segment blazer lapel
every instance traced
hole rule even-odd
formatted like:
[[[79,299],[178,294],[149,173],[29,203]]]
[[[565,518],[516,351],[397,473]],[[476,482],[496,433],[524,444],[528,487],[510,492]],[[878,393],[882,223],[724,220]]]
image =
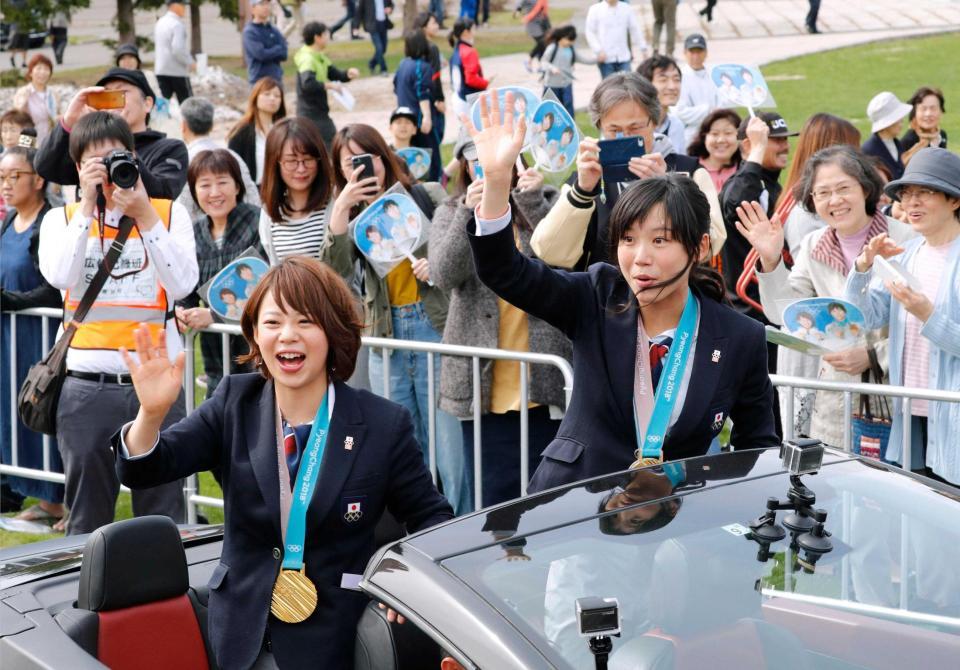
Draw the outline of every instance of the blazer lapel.
[[[605,320],[604,345],[606,364],[615,403],[624,424],[631,426],[628,434],[633,435],[633,392],[637,338],[637,328],[638,310],[635,300],[630,300],[626,310],[618,308],[616,300],[611,300],[608,307],[608,315]]]
[[[727,336],[718,334],[719,326],[715,311],[720,307],[709,298],[698,295],[701,308],[696,347],[690,379],[680,415],[675,425],[676,433],[675,438],[686,435],[690,429],[696,427],[712,401],[718,383],[723,362],[721,357],[726,347]],[[720,357],[715,361],[713,352],[720,352]]]
[[[359,407],[356,391],[341,382],[335,382],[335,403],[329,432],[321,464],[320,476],[311,503],[311,515],[314,519],[321,520],[326,516],[338,497],[363,446],[363,440],[366,430]]]
[[[279,475],[277,449],[276,422],[276,403],[272,379],[264,384],[258,404],[256,415],[257,422],[256,439],[248,443],[250,462],[259,488],[269,510],[278,537],[281,537]]]

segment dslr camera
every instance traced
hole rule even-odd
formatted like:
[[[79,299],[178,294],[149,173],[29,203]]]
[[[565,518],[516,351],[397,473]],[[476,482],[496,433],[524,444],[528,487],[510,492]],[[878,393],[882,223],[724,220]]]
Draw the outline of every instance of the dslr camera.
[[[117,149],[111,152],[104,160],[104,164],[106,168],[109,182],[120,188],[131,188],[135,186],[140,176],[139,165],[137,158],[131,152]]]

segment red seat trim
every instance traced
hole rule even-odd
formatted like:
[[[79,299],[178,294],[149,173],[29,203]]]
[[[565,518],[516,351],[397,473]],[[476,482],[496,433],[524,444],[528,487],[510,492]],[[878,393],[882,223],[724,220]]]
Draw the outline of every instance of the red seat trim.
[[[113,670],[168,670],[174,667],[178,670],[207,669],[209,665],[199,625],[189,597],[185,594],[173,598],[117,610],[99,612],[98,659]]]

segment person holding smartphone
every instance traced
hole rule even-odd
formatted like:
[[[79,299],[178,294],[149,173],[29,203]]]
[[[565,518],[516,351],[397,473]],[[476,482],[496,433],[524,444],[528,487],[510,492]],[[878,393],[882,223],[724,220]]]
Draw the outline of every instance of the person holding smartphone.
[[[594,262],[609,261],[608,232],[610,214],[621,194],[637,181],[671,172],[685,173],[692,178],[708,200],[711,217],[711,255],[718,253],[726,238],[716,192],[709,174],[696,159],[676,152],[668,138],[654,131],[663,113],[656,88],[638,73],[618,72],[604,79],[594,91],[587,111],[600,134],[600,139],[585,137],[579,145],[576,170],[562,190],[560,199],[538,226],[531,240],[532,249],[540,259],[552,266],[582,270]],[[633,148],[625,158],[622,171],[624,181],[609,183],[605,180],[601,156],[604,140],[620,140],[625,138],[640,138],[630,143]]]
[[[774,425],[773,394],[766,363],[765,328],[723,304],[724,289],[720,274],[702,263],[710,248],[708,200],[689,176],[666,173],[644,179],[623,193],[610,215],[608,263],[593,263],[585,273],[554,269],[518,251],[511,228],[510,174],[523,143],[526,121],[513,122],[513,94],[507,92],[505,114],[489,113],[496,95],[481,97],[481,129],[464,118],[485,174],[483,193],[467,230],[478,275],[500,298],[559,329],[573,341],[574,381],[570,406],[528,487],[531,493],[630,467],[709,453],[728,416],[734,422],[730,441],[737,450],[778,446]]]
[[[440,343],[447,317],[448,301],[446,294],[431,281],[427,244],[412,251],[415,261],[405,259],[382,278],[350,238],[349,223],[388,189],[398,183],[406,189],[427,218],[433,218],[435,207],[445,198],[445,191],[435,182],[413,184],[409,175],[401,168],[400,161],[376,129],[364,124],[351,124],[339,130],[333,142],[333,168],[337,192],[331,212],[328,232],[321,259],[349,281],[356,281],[357,265],[363,270],[363,279],[358,288],[365,307],[365,334],[370,336]],[[385,381],[385,366],[382,351],[371,349],[369,353],[369,381],[373,392],[382,393],[386,383],[392,399],[405,406],[412,415],[417,439],[427,460],[429,426],[429,394],[427,354],[396,350],[389,353],[389,378]],[[446,412],[438,410],[436,416],[437,465],[444,492],[458,513],[468,511],[460,429],[457,419]],[[439,356],[435,356],[434,398],[438,389],[442,368]]]
[[[142,71],[117,67],[109,70],[94,86],[81,89],[74,97],[38,152],[36,166],[39,175],[51,182],[63,185],[79,185],[79,176],[75,163],[63,158],[69,155],[72,128],[86,115],[101,108],[97,99],[104,90],[122,94],[122,103],[118,106],[110,99],[105,110],[124,119],[133,134],[135,150],[139,160],[141,178],[148,195],[153,198],[176,199],[182,191],[186,181],[186,173],[189,162],[186,146],[182,141],[170,138],[148,127],[156,96]]]

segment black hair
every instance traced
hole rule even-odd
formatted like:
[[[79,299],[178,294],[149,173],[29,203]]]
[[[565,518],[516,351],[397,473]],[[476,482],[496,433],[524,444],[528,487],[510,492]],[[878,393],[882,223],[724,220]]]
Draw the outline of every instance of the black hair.
[[[828,304],[827,312],[831,312],[837,308],[841,309],[846,315],[847,309],[842,303],[838,302],[832,302]]]
[[[699,158],[709,158],[709,152],[706,147],[706,137],[711,131],[713,124],[721,120],[726,120],[733,125],[735,134],[742,121],[741,117],[734,110],[727,108],[721,108],[713,111],[706,116],[699,126],[697,134],[687,147],[687,155]],[[730,158],[730,165],[739,166],[742,158],[738,147]]]
[[[820,150],[811,156],[804,165],[802,176],[795,186],[794,191],[798,203],[808,212],[815,212],[813,192],[817,171],[825,165],[835,165],[855,180],[864,193],[865,205],[865,213],[871,217],[875,215],[884,186],[883,180],[870,158],[857,149],[847,145],[835,145]]]
[[[302,40],[305,45],[312,45],[317,37],[321,36],[329,30],[328,26],[321,22],[312,21],[305,25],[302,31]]]
[[[119,115],[103,111],[95,111],[82,116],[71,129],[69,140],[69,154],[74,163],[79,163],[84,152],[91,145],[111,140],[115,140],[122,144],[127,151],[134,151],[134,138],[129,126],[125,120]]]
[[[570,134],[572,139],[574,134],[574,130],[572,127],[568,126],[561,131],[561,137],[566,134]]]
[[[385,210],[388,206],[393,207],[399,210],[401,209],[399,203],[392,199],[386,199],[383,203],[383,209]]]
[[[222,299],[227,294],[231,295],[235,298],[237,297],[235,292],[229,288],[225,288],[220,289],[219,295]]]
[[[404,53],[405,57],[417,60],[421,59],[425,60],[429,58],[429,41],[422,29],[416,29],[407,32],[404,37]]]
[[[468,17],[461,17],[456,20],[448,37],[448,41],[451,47],[455,46],[464,31],[473,29],[475,25],[475,21]]]
[[[47,180],[37,172],[35,162],[38,149],[30,147],[18,146],[14,146],[4,151],[0,156],[1,161],[3,157],[10,156],[22,156],[37,176],[40,176],[43,181],[43,186],[39,192],[41,199],[46,200],[46,190]],[[35,133],[35,129],[28,129],[24,128],[20,135],[30,134],[24,131],[31,130]]]
[[[642,61],[637,67],[636,72],[648,80],[652,82],[654,74],[657,70],[663,70],[676,69],[678,73],[682,73],[676,61],[672,58],[665,55],[657,54]]]
[[[935,96],[938,100],[941,113],[945,113],[945,99],[942,90],[938,88],[927,86],[920,86],[906,103],[912,106],[909,116],[909,120],[912,121],[915,119],[917,106],[928,96]]]
[[[548,43],[558,43],[560,39],[569,39],[576,42],[577,36],[576,26],[568,24],[554,28],[547,33],[545,40]]]
[[[620,508],[613,510],[607,510],[606,506],[615,493],[611,492],[600,500],[597,512],[602,515],[598,518],[599,531],[605,535],[613,535],[620,536],[651,532],[664,527],[674,519],[683,503],[683,497],[673,497],[654,503],[645,503],[658,505],[658,513],[641,524],[627,531],[619,525],[619,514],[628,508]],[[640,507],[645,505],[630,505],[629,508]]]
[[[376,225],[371,224],[367,226],[364,230],[364,235],[369,241],[371,232],[375,232],[381,236],[381,239],[383,236],[379,229],[378,229]]]
[[[702,263],[700,258],[702,238],[710,233],[710,207],[706,197],[694,181],[688,176],[674,172],[641,180],[627,189],[619,198],[610,215],[609,222],[609,258],[617,259],[620,241],[634,223],[645,220],[661,205],[673,239],[681,243],[688,254],[688,263],[679,273],[650,287],[654,289],[662,289],[677,281],[690,269],[689,285],[705,296],[720,302],[724,300],[725,292],[722,278],[717,271]],[[620,280],[626,282],[622,275]]]
[[[440,19],[434,14],[429,11],[420,11],[415,18],[413,24],[415,28],[422,30],[425,28],[431,18],[438,22],[438,26],[441,22]]]
[[[239,277],[244,269],[248,270],[253,271],[251,267],[247,264],[243,263],[236,266],[235,271],[238,277]]]

